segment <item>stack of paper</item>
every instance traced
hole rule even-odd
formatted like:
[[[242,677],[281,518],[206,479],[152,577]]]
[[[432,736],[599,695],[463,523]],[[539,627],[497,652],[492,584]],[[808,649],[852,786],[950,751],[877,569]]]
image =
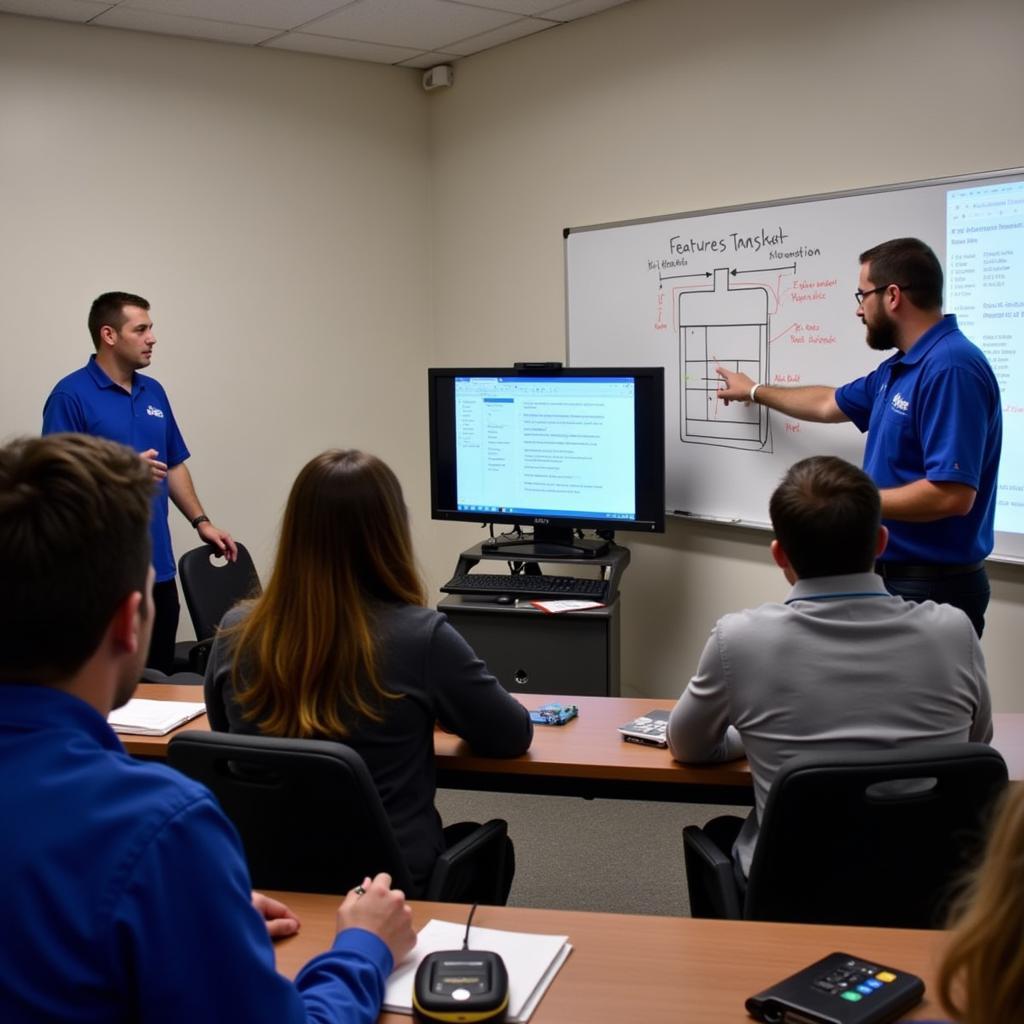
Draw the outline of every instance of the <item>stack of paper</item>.
[[[115,732],[128,734],[157,736],[164,735],[181,725],[205,712],[205,703],[198,702],[169,701],[133,698],[123,706],[111,712],[108,716],[108,722]]]
[[[474,926],[470,929],[469,948],[497,952],[505,962],[509,978],[509,1004],[506,1020],[518,1024],[526,1023],[572,948],[564,935],[529,934],[484,928]],[[430,952],[461,949],[466,925],[432,919],[419,932],[416,946],[391,974],[387,982],[383,1010],[411,1015],[414,974],[421,960]]]

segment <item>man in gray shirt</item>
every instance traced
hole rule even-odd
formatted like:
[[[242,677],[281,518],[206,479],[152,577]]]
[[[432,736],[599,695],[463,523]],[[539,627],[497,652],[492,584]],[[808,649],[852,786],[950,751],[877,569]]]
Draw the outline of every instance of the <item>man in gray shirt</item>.
[[[771,497],[770,514],[775,534],[770,553],[793,588],[786,600],[723,616],[714,626],[695,673],[670,716],[667,739],[674,758],[682,762],[724,761],[747,755],[755,784],[755,809],[741,827],[732,851],[745,877],[749,872],[760,819],[774,775],[788,758],[806,753],[879,749],[905,742],[991,741],[991,709],[983,655],[968,616],[952,605],[910,602],[889,594],[872,566],[886,546],[887,530],[880,523],[880,498],[875,484],[859,469],[836,457],[811,457],[793,465]],[[716,838],[729,834],[720,825]]]

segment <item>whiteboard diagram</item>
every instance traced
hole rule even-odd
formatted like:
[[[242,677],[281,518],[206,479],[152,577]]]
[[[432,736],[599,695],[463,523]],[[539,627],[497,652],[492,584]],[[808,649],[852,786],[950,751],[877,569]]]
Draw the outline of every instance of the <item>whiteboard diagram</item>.
[[[887,355],[868,347],[857,301],[859,254],[889,237],[915,236],[929,244],[946,268],[946,310],[957,314],[961,328],[989,356],[1003,395],[1004,440],[997,496],[995,557],[1024,561],[1024,281],[1024,167],[955,178],[909,183],[565,229],[567,354],[571,366],[662,366],[665,370],[665,465],[667,510],[691,517],[767,526],[769,498],[787,468],[806,455],[832,453],[856,464],[863,459],[864,437],[852,423],[813,423],[753,404],[719,402],[716,367],[745,372],[753,381],[774,386],[841,385],[872,372]]]
[[[771,426],[768,409],[754,403],[733,402],[727,405],[717,397],[721,379],[715,372],[716,366],[744,373],[756,381],[770,380],[769,351],[769,310],[767,289],[758,285],[732,285],[729,268],[715,268],[710,289],[705,284],[679,294],[680,439],[685,442],[772,452]]]

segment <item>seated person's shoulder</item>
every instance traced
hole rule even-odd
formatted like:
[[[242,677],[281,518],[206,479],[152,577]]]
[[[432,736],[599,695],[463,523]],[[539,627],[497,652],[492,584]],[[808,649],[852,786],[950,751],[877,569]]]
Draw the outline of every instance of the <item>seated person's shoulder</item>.
[[[938,634],[948,631],[958,634],[962,632],[967,632],[976,639],[975,631],[966,613],[962,610],[948,603],[940,603],[930,600],[917,602],[898,598],[905,614],[928,626]]]
[[[127,814],[134,813],[151,819],[170,818],[193,806],[214,801],[208,789],[200,783],[165,765],[140,761],[126,756],[122,762],[120,771],[110,777],[110,783],[117,791],[119,798],[117,803],[123,805]]]
[[[763,627],[765,623],[777,621],[794,614],[793,606],[780,602],[768,602],[761,605],[729,612],[721,616],[716,623],[714,628],[717,633],[734,633]]]
[[[427,639],[446,621],[445,616],[432,608],[396,602],[386,602],[377,606],[375,615],[379,628],[385,637],[393,636],[405,639],[412,637]]]

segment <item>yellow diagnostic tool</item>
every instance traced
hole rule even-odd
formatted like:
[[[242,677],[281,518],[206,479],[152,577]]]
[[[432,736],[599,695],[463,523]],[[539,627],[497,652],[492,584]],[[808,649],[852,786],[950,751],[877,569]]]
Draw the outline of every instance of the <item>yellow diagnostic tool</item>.
[[[413,989],[413,1017],[416,1022],[442,1022],[448,1024],[499,1024],[505,1020],[509,999],[508,975],[504,962],[498,954],[490,951],[469,950],[468,943],[471,922],[477,908],[474,903],[468,918],[462,949],[435,952],[426,955],[417,968]]]
[[[506,968],[500,956],[492,952],[463,949],[431,953],[426,956],[417,969],[413,993],[413,1017],[417,1022],[446,1022],[450,1024],[499,1024],[504,1021],[508,1005],[508,982]]]

